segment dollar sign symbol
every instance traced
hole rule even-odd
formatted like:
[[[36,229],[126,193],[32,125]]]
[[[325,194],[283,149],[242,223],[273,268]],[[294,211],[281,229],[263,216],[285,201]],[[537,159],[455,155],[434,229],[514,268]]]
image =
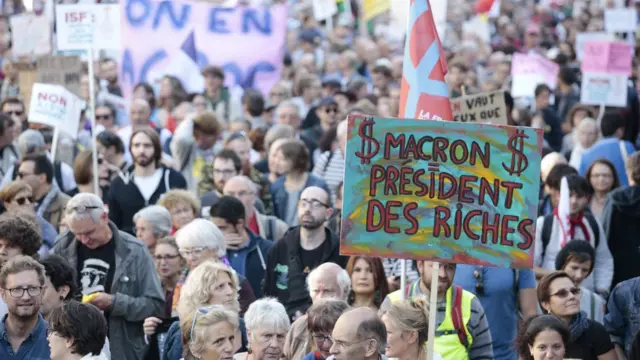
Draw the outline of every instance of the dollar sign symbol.
[[[356,152],[355,155],[361,159],[361,164],[371,164],[371,158],[377,154],[379,150],[379,142],[373,138],[373,125],[375,124],[374,120],[368,120],[368,119],[361,122],[359,129],[359,135],[362,140],[361,151]]]
[[[524,139],[529,137],[524,134],[524,130],[516,130],[515,134],[511,136],[508,142],[508,148],[512,153],[511,163],[509,168],[504,162],[502,165],[507,172],[511,175],[515,175],[519,176],[525,171],[528,166],[528,162],[527,157],[523,154],[524,144]]]

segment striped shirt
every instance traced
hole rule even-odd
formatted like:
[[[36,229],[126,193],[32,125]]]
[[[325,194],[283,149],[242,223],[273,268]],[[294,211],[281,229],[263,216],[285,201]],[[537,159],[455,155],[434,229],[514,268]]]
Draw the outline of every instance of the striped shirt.
[[[332,151],[327,151],[321,154],[312,171],[314,174],[324,179],[331,193],[332,200],[335,201],[338,187],[343,181],[345,170],[345,160],[341,150],[337,149]]]
[[[406,261],[406,271],[407,285],[417,280],[420,276],[417,270],[414,266],[414,261],[410,260],[386,258],[382,259],[384,271],[387,278],[393,276],[400,278],[402,274],[402,261]]]

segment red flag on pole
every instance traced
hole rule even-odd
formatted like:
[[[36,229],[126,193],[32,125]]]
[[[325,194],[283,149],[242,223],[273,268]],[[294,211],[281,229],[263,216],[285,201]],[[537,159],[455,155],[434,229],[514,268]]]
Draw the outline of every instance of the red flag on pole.
[[[429,0],[411,0],[410,6],[408,30],[405,46],[399,117],[406,118],[448,120],[453,120],[449,99],[449,91],[444,79],[447,69],[446,59],[436,28]]]

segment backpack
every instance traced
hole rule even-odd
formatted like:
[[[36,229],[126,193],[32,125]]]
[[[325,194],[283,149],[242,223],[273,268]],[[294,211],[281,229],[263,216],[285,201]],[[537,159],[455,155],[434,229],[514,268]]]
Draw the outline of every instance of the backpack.
[[[60,160],[55,160],[53,165],[54,167],[54,178],[59,187],[60,191],[65,192],[62,175],[62,170],[61,166],[62,164]],[[21,162],[17,162],[14,166],[12,176],[12,180],[16,179],[18,174],[20,163]]]
[[[551,213],[544,216],[541,238],[542,242],[542,254],[541,259],[544,259],[546,252],[546,248],[549,243],[555,214]],[[584,217],[588,223],[590,228],[594,231],[595,243],[594,249],[597,249],[600,241],[600,234],[599,227],[597,221],[593,215],[589,212],[585,210]]]
[[[458,285],[454,285],[454,289],[452,290],[454,294],[453,303],[451,309],[451,316],[455,331],[457,334],[461,344],[467,349],[469,349],[469,343],[467,337],[467,333],[465,328],[463,319],[462,314],[461,304],[462,300],[463,288]],[[405,299],[409,299],[411,291],[412,286],[408,285],[405,290]],[[454,331],[447,330],[440,333],[440,335],[449,335]],[[438,331],[436,331],[436,336],[438,336]]]

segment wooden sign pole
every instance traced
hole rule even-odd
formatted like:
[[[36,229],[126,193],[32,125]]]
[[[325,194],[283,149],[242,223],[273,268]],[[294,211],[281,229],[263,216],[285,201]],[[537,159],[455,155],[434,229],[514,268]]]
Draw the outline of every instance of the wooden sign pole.
[[[437,300],[438,280],[438,276],[440,264],[437,262],[433,262],[433,267],[431,279],[429,310],[428,334],[427,351],[427,360],[433,360],[434,356],[435,334],[436,325],[437,309]]]

